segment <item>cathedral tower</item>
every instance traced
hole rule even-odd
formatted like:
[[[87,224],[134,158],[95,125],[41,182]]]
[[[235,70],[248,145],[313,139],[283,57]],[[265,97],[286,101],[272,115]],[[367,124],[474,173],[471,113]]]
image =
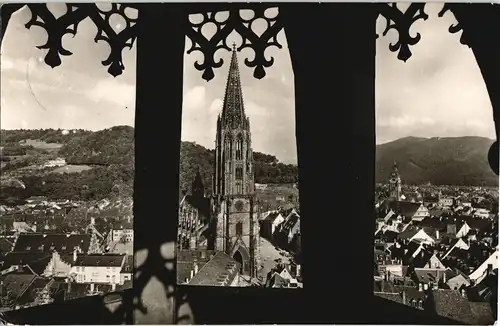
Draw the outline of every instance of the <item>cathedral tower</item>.
[[[253,156],[251,142],[250,122],[245,113],[236,49],[234,44],[233,48],[222,111],[217,120],[217,128],[215,144],[215,168],[213,182],[213,194],[217,199],[217,208],[218,214],[217,219],[215,248],[226,253],[242,264],[242,274],[255,276],[257,265],[259,228],[257,219],[254,189]]]
[[[401,187],[401,180],[396,161],[394,162],[389,182],[389,198],[392,200],[397,200],[397,201],[401,200],[401,194],[402,196]]]

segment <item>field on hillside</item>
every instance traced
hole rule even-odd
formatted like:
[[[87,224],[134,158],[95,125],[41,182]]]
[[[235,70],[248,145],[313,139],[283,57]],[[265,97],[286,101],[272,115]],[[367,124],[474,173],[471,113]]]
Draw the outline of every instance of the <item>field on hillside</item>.
[[[49,143],[39,140],[27,139],[19,142],[21,143],[19,144],[27,146],[32,146],[37,149],[43,149],[47,150],[54,149],[58,149],[62,147],[63,146],[62,144],[54,143]]]
[[[67,165],[65,166],[61,166],[51,171],[54,173],[78,173],[83,171],[92,169],[92,167],[87,165]]]
[[[292,184],[266,184],[268,185],[256,186],[256,196],[260,203],[261,208],[265,211],[275,209],[288,203],[291,203],[298,206],[299,202],[299,192],[297,188]]]

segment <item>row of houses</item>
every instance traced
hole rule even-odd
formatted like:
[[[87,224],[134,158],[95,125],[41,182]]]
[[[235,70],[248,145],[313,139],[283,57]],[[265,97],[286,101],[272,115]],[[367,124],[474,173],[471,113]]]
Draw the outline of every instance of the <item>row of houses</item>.
[[[271,242],[279,247],[292,252],[298,252],[301,248],[300,217],[299,214],[294,207],[287,210],[281,209],[270,211],[262,215],[260,222],[260,228],[261,236],[271,241]]]
[[[423,204],[394,201],[378,206],[378,217],[376,223],[374,253],[374,268],[375,294],[384,298],[420,309],[436,313],[463,323],[484,324],[485,320],[492,321],[496,318],[492,309],[496,304],[498,277],[498,238],[497,223],[491,219],[473,215],[445,214],[433,217]]]
[[[59,297],[59,292],[64,291],[63,297],[67,299],[82,296],[114,291],[131,287],[133,268],[133,255],[99,252],[93,244],[95,234],[59,234],[23,233],[14,238],[0,238],[0,297],[3,301],[2,305],[4,309],[11,309],[17,307],[23,307],[35,304],[40,300],[40,293],[44,293],[47,298]],[[76,289],[87,289],[82,292]]]

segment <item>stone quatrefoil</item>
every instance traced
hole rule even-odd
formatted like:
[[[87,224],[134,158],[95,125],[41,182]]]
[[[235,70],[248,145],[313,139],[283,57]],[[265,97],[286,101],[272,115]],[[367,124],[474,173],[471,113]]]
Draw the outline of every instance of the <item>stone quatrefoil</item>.
[[[254,53],[253,59],[246,58],[244,62],[247,67],[254,68],[254,77],[260,79],[266,76],[265,68],[271,67],[274,62],[274,57],[266,58],[265,51],[270,47],[283,48],[278,41],[278,33],[283,30],[283,25],[278,9],[275,15],[269,14],[269,9],[277,9],[260,3],[245,11],[254,13],[251,17],[246,19],[242,9],[232,9],[222,12],[203,12],[198,14],[202,19],[198,22],[193,22],[186,18],[189,22],[186,26],[185,34],[191,40],[191,47],[187,50],[187,54],[198,51],[203,53],[203,61],[193,63],[196,69],[203,72],[202,78],[208,81],[214,79],[214,69],[222,67],[224,62],[222,58],[216,60],[215,55],[218,50],[224,49],[229,52],[233,49],[227,44],[229,35],[235,31],[243,39],[239,46],[233,45],[239,51],[249,47]],[[63,36],[67,34],[76,35],[78,24],[86,18],[90,18],[97,28],[96,42],[103,41],[109,44],[111,50],[108,57],[102,61],[103,66],[108,66],[108,72],[115,77],[121,74],[125,68],[123,62],[121,53],[124,48],[131,48],[137,37],[137,18],[131,18],[126,13],[126,9],[140,10],[125,4],[111,4],[111,9],[103,10],[94,4],[67,4],[65,14],[57,18],[51,13],[46,4],[28,4],[32,17],[25,27],[38,26],[46,30],[48,37],[47,42],[37,48],[49,50],[44,60],[51,68],[61,65],[61,56],[67,56],[73,53],[63,47],[62,40]],[[421,38],[419,32],[414,36],[410,36],[410,29],[415,22],[420,19],[427,20],[428,16],[424,11],[425,3],[413,3],[403,12],[394,4],[379,4],[379,13],[386,19],[386,27],[383,33],[383,37],[392,29],[397,30],[399,35],[397,43],[388,45],[391,52],[398,52],[398,58],[404,61],[408,60],[412,55],[410,47],[418,43]],[[117,32],[110,26],[110,17],[115,14],[120,15],[125,21],[126,25],[121,31]],[[256,33],[252,27],[259,18],[265,21],[267,28],[261,33]],[[209,24],[215,26],[214,34],[210,37],[205,36],[202,32],[203,27]],[[449,27],[450,33],[456,33],[462,29],[458,23]],[[439,16],[449,10],[449,6],[445,5]],[[220,19],[219,13],[226,13],[226,18]],[[466,43],[462,36],[461,43]]]

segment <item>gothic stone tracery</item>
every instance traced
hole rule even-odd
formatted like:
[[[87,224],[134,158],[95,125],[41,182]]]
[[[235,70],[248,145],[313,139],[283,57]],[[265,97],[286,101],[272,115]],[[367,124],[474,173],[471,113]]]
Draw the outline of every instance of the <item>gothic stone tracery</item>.
[[[215,11],[198,13],[203,18],[198,22],[192,22],[186,17],[185,35],[191,40],[191,47],[187,50],[188,54],[197,51],[202,52],[204,57],[202,62],[195,62],[195,68],[203,72],[202,77],[208,81],[214,78],[214,69],[219,68],[223,65],[223,59],[215,60],[216,51],[223,49],[227,51],[232,50],[227,43],[228,36],[234,31],[242,37],[242,43],[238,47],[239,51],[249,47],[254,51],[253,59],[245,58],[245,65],[254,69],[254,77],[260,79],[266,75],[265,70],[274,63],[274,57],[266,58],[265,53],[266,49],[273,46],[281,49],[282,45],[278,41],[277,37],[284,27],[278,11],[274,16],[269,9],[280,9],[264,4],[255,4],[248,10],[243,10],[239,7]],[[41,49],[49,49],[45,61],[51,68],[61,65],[61,56],[72,55],[71,51],[65,48],[62,43],[62,37],[67,34],[75,35],[79,23],[86,18],[90,18],[98,29],[95,41],[104,41],[110,45],[111,50],[109,56],[102,61],[103,65],[109,66],[108,71],[112,76],[119,76],[125,68],[121,53],[124,48],[131,48],[137,37],[137,19],[127,15],[127,9],[139,10],[134,5],[112,4],[109,10],[100,9],[96,4],[66,4],[67,12],[57,19],[45,4],[28,4],[32,17],[25,27],[38,26],[44,28],[49,35],[46,44],[37,46]],[[415,21],[421,19],[426,20],[429,16],[424,12],[425,3],[413,3],[403,12],[394,4],[378,4],[380,14],[386,19],[386,28],[383,33],[384,37],[390,29],[398,30],[399,38],[395,44],[390,44],[390,50],[398,53],[398,59],[405,61],[412,56],[410,46],[417,44],[421,37],[418,31],[415,36],[410,36],[410,29]],[[124,18],[126,25],[120,32],[116,32],[110,25],[109,19],[113,14],[117,14]],[[259,18],[266,22],[267,27],[261,34],[254,31],[253,25]],[[214,35],[207,38],[202,32],[202,28],[209,24],[214,24],[216,28]],[[462,30],[458,23],[449,27],[451,34]],[[439,14],[440,18],[448,10],[454,10],[447,3]],[[467,35],[464,31],[461,38],[462,44],[467,44]],[[226,18],[218,18],[222,12],[228,14]],[[247,18],[244,12],[251,13],[251,17]]]

